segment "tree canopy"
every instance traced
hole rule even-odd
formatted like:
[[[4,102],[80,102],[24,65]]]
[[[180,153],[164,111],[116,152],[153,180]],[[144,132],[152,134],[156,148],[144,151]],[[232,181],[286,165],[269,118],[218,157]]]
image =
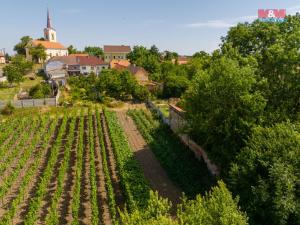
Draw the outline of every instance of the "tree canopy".
[[[90,55],[91,56],[102,57],[104,56],[104,52],[103,52],[102,48],[99,47],[87,46],[84,48],[84,52]]]
[[[176,219],[171,217],[171,203],[166,199],[159,197],[157,193],[151,192],[147,208],[142,210],[136,210],[130,214],[126,211],[120,213],[121,219],[121,224],[146,225],[150,224],[157,225],[163,224],[170,225],[174,225],[193,224],[214,225],[218,224],[223,225],[244,225],[248,224],[246,214],[240,210],[237,204],[238,203],[237,199],[233,199],[231,194],[222,181],[220,181],[216,187],[213,187],[211,191],[204,196],[199,195],[193,200],[188,200],[184,197],[182,203],[178,207]]]
[[[26,56],[26,48],[29,42],[33,40],[32,39],[30,36],[24,36],[22,37],[20,42],[14,46],[14,51],[18,52],[17,53],[17,54]]]
[[[238,156],[236,161],[232,166],[230,172],[229,182],[231,190],[233,190],[235,194],[239,194],[241,200],[241,204],[247,211],[253,224],[274,224],[283,225],[287,224],[294,225],[299,224],[300,218],[300,198],[299,194],[300,186],[300,176],[299,172],[300,164],[300,127],[289,123],[281,123],[268,128],[260,127],[255,128],[251,136],[246,145]]]

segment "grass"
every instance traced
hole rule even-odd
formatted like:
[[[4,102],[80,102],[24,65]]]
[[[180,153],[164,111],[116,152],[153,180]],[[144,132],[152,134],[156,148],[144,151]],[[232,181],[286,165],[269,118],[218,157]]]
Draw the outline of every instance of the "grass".
[[[22,87],[22,90],[28,90],[32,87],[39,83],[44,79],[38,76],[37,76],[35,80],[30,80],[29,78],[25,77],[24,81],[19,84],[18,86],[5,88],[0,88],[0,100],[13,100],[15,95],[18,94]]]

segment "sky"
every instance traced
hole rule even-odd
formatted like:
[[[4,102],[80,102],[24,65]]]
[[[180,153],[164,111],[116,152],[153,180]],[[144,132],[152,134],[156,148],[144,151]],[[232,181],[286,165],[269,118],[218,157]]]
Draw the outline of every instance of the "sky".
[[[66,46],[72,45],[81,50],[86,46],[121,45],[142,45],[148,47],[154,44],[162,51],[167,50],[177,52],[182,55],[189,55],[202,50],[210,52],[217,48],[220,43],[220,38],[225,35],[230,27],[235,25],[239,22],[250,22],[257,18],[257,9],[286,9],[288,14],[294,14],[300,10],[300,0],[251,0],[245,1],[235,0],[156,0],[44,0],[0,0],[0,49],[5,48],[8,53],[13,54],[13,47],[22,36],[29,35],[35,39],[43,36],[43,30],[46,25],[46,12],[49,7],[52,22],[52,26],[56,29],[58,41]]]

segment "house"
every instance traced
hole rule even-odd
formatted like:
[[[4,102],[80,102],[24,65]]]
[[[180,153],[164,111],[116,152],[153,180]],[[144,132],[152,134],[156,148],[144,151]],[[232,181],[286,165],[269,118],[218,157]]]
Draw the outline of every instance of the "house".
[[[32,58],[30,54],[30,50],[28,50],[32,47],[35,47],[39,45],[42,45],[45,49],[46,55],[46,61],[55,56],[67,56],[68,54],[68,49],[64,46],[61,43],[57,42],[57,37],[56,30],[52,27],[50,18],[49,11],[47,11],[47,26],[44,30],[44,40],[34,40],[29,43],[26,49],[26,58],[29,60],[33,59]]]
[[[89,56],[89,54],[83,53],[75,53],[73,54],[69,54],[69,56],[76,56],[74,57],[81,56]]]
[[[0,64],[5,64],[6,63],[5,56],[4,54],[0,52]]]
[[[93,56],[78,56],[68,55],[70,56],[54,57],[49,60],[45,66],[46,75],[49,71],[56,70],[62,70],[66,71],[68,75],[78,75],[83,74],[87,75],[93,72],[94,73],[98,75],[103,69],[107,69],[109,68],[109,64],[104,62],[103,60],[97,57]]]
[[[133,76],[134,74],[135,79],[137,80],[139,84],[144,85],[147,83],[149,83],[149,75],[147,71],[143,68],[135,65],[128,65],[128,66],[116,63],[115,62],[113,69],[120,71],[125,71],[125,70],[129,71]]]
[[[103,52],[104,50],[104,58],[105,62],[109,62],[114,59],[120,60],[125,59],[127,59],[127,54],[131,52],[131,50],[130,46],[126,46],[122,45],[119,46],[115,45],[104,45]]]
[[[173,59],[172,62],[174,64],[177,62],[178,65],[183,65],[187,64],[190,60],[190,57],[184,56],[180,56],[176,59]]]
[[[127,67],[128,71],[135,76],[135,77],[139,84],[143,85],[149,82],[149,75],[148,73],[144,68],[133,65],[131,65]]]
[[[87,75],[93,72],[94,73],[98,75],[100,74],[103,69],[107,69],[109,68],[109,64],[105,62],[101,59],[97,57],[93,56],[78,56],[77,58],[76,56],[77,65],[79,65],[80,70],[80,74],[84,74]]]

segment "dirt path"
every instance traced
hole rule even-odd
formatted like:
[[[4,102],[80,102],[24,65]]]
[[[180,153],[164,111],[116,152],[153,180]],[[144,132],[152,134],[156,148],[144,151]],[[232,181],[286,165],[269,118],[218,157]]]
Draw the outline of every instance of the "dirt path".
[[[157,191],[160,195],[169,199],[172,203],[174,205],[178,204],[181,196],[181,190],[173,184],[151,150],[144,139],[139,132],[136,126],[133,121],[130,117],[126,115],[126,111],[118,111],[117,113],[119,121],[123,128],[128,138],[129,143],[134,153],[137,160],[140,164],[143,170],[144,174],[146,178],[149,182],[152,188]]]

